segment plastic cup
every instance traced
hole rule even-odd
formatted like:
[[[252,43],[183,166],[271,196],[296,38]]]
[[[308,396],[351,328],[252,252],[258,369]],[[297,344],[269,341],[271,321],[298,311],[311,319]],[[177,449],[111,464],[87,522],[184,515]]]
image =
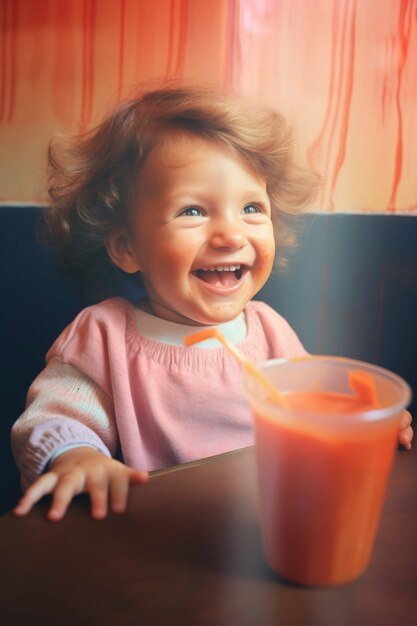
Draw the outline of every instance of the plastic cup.
[[[398,439],[400,417],[411,398],[410,388],[404,380],[388,370],[355,360],[335,357],[308,357],[300,359],[270,361],[260,366],[263,373],[285,394],[311,391],[312,403],[301,410],[278,405],[269,399],[253,377],[246,376],[245,382],[254,416],[262,543],[266,561],[275,572],[285,579],[303,585],[325,586],[342,584],[356,579],[367,567],[374,543],[387,481]],[[318,408],[314,398],[322,393],[353,394],[349,386],[348,373],[358,369],[373,375],[379,406],[370,410],[333,412]]]

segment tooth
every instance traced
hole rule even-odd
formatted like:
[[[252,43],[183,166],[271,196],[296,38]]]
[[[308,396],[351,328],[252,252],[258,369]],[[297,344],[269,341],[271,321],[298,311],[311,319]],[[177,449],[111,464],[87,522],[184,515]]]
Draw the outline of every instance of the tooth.
[[[229,266],[220,266],[209,268],[204,267],[203,266],[202,271],[208,271],[213,272],[217,271],[218,272],[229,271],[233,272],[237,270],[240,270],[241,266],[239,265],[231,265]]]

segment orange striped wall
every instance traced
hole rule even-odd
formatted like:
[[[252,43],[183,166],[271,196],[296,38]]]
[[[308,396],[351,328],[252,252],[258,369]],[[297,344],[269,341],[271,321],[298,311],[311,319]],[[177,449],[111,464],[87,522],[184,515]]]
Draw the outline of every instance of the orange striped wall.
[[[44,189],[45,150],[49,139],[56,132],[73,132],[92,126],[111,104],[139,82],[156,78],[187,78],[231,87],[283,110],[296,125],[301,153],[323,174],[326,183],[316,209],[325,211],[417,213],[417,0],[217,0],[0,0],[0,201],[39,201]]]

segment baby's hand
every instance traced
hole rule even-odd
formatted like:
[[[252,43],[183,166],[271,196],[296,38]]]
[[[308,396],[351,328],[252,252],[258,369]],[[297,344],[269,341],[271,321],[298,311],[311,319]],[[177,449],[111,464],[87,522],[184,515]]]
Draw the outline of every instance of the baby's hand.
[[[38,478],[26,491],[13,512],[18,516],[25,516],[42,497],[48,494],[52,494],[52,504],[48,513],[48,520],[57,521],[63,518],[71,501],[74,496],[84,492],[89,493],[91,501],[91,514],[94,519],[102,519],[106,517],[108,509],[108,500],[110,500],[110,507],[113,513],[122,513],[126,510],[129,488],[130,484],[142,484],[148,480],[148,474],[130,468],[118,461],[107,457],[97,450],[89,447],[77,447],[62,453],[51,464],[50,470]]]
[[[413,431],[411,426],[412,416],[408,411],[404,411],[402,415],[400,424],[399,441],[407,450],[411,450],[411,442],[413,438]]]

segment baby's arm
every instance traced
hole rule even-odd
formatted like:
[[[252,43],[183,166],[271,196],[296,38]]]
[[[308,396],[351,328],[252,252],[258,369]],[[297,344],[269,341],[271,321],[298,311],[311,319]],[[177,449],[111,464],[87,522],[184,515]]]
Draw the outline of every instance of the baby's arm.
[[[408,411],[404,411],[401,420],[400,424],[399,441],[404,447],[405,449],[410,450],[411,448],[411,442],[413,438],[413,430],[411,424],[412,420],[412,416]]]
[[[12,428],[12,446],[16,461],[22,476],[22,485],[27,490],[15,510],[17,515],[25,515],[46,494],[53,493],[53,503],[48,516],[52,519],[60,519],[64,514],[73,496],[84,491],[88,492],[92,500],[92,516],[99,518],[105,516],[107,510],[107,492],[110,491],[111,510],[124,510],[123,490],[127,492],[130,482],[144,482],[146,475],[127,467],[111,458],[117,447],[117,434],[111,399],[92,381],[75,368],[54,357],[29,389],[27,408]],[[104,507],[103,493],[106,493],[106,502]]]
[[[91,514],[94,519],[103,519],[107,515],[109,499],[112,512],[121,514],[126,509],[129,486],[133,484],[141,484],[147,481],[147,473],[134,470],[90,447],[79,447],[65,451],[61,454],[51,463],[49,471],[41,476],[28,488],[13,512],[19,516],[24,516],[31,510],[34,504],[47,494],[52,494],[52,504],[48,513],[48,518],[52,521],[57,521],[63,518],[73,497],[83,492],[88,492],[91,500]]]

